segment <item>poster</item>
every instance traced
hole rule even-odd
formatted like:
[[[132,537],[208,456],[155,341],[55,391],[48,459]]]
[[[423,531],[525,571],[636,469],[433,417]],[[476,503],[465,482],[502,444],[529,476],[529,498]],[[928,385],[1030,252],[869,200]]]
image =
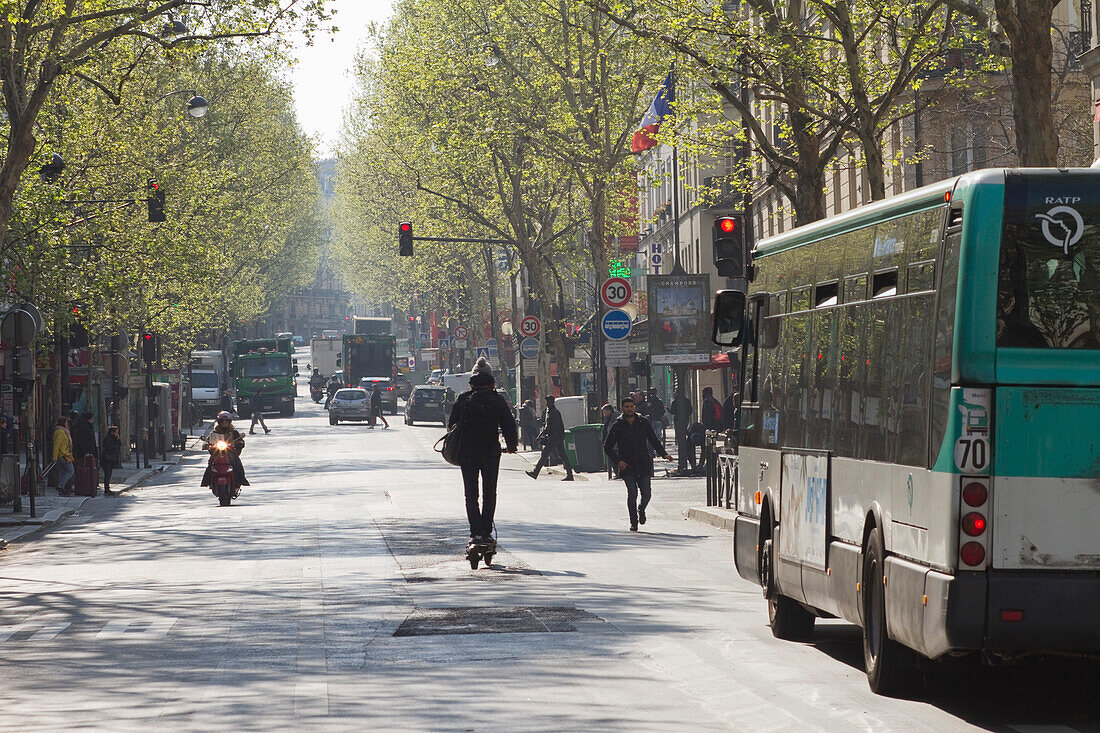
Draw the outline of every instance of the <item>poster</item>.
[[[710,292],[709,275],[651,275],[647,277],[649,348],[652,364],[690,364],[709,363],[711,356],[709,304]]]

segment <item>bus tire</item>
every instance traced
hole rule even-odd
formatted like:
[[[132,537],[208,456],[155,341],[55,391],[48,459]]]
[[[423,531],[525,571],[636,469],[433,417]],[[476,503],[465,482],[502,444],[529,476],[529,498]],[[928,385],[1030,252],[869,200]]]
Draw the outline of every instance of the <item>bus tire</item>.
[[[893,696],[907,691],[916,680],[913,653],[896,641],[890,639],[887,629],[885,606],[884,564],[885,554],[881,532],[876,529],[871,532],[864,550],[861,590],[861,609],[863,613],[863,650],[866,674],[871,690],[877,694]]]
[[[771,537],[764,541],[762,550],[763,560],[761,571],[765,594],[768,604],[769,625],[775,638],[793,641],[809,641],[812,637],[815,620],[815,616],[795,600],[780,593],[774,588],[774,548],[773,541]]]

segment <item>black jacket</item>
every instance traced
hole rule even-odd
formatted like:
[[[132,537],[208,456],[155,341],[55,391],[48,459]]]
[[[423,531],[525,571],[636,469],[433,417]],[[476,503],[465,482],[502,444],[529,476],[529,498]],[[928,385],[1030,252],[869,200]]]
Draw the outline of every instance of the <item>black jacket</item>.
[[[382,396],[380,391],[376,390],[371,392],[370,403],[372,410],[376,410],[381,414],[382,408]]]
[[[693,406],[691,402],[683,393],[674,398],[671,404],[670,409],[673,421],[678,430],[684,430],[690,424],[693,413]]]
[[[733,393],[725,401],[722,407],[723,413],[722,417],[723,421],[723,425],[726,430],[732,430],[736,432],[738,429],[738,412]]]
[[[560,412],[554,405],[548,405],[546,409],[543,421],[543,427],[540,437],[544,437],[548,443],[553,444],[563,440],[565,430],[562,417]]]
[[[467,391],[458,396],[449,417],[448,428],[462,422],[459,461],[478,459],[500,453],[501,448],[497,429],[503,434],[509,452],[516,450],[518,442],[517,428],[506,399],[492,388],[480,388]]]
[[[223,394],[220,401],[220,410],[228,412],[232,412],[233,410],[232,397],[227,394]]]
[[[700,419],[702,423],[707,430],[722,430],[723,428],[721,403],[711,396],[704,399],[701,405],[700,412]]]
[[[647,405],[649,412],[646,413],[652,422],[661,422],[666,412],[666,408],[659,396],[649,400]]]
[[[636,415],[633,422],[629,422],[624,416],[620,415],[612,425],[604,441],[604,451],[616,465],[620,460],[626,462],[627,468],[620,473],[631,473],[637,476],[653,476],[653,460],[649,450],[650,446],[660,455],[665,455],[665,448],[656,436],[648,419],[641,415]]]
[[[533,429],[537,426],[537,416],[535,410],[532,406],[522,406],[518,412],[518,418],[520,426],[523,427]]]
[[[121,466],[121,439],[113,436],[109,433],[103,438],[102,445],[101,463],[110,464],[115,467]]]
[[[82,459],[87,455],[96,456],[98,452],[93,426],[88,422],[82,419],[72,428],[72,449],[74,457],[78,460]]]

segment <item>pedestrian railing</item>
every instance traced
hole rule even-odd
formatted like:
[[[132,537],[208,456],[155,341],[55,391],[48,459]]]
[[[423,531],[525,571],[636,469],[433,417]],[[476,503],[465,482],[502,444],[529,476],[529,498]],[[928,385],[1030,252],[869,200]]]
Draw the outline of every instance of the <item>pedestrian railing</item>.
[[[707,430],[703,447],[703,461],[706,471],[707,506],[714,506],[733,509],[736,505],[736,494],[738,458],[736,452],[736,443],[723,432]]]

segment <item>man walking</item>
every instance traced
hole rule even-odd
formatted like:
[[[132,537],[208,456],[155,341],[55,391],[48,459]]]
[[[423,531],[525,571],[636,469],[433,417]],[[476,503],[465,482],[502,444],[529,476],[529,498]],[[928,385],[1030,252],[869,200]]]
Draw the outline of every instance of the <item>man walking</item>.
[[[223,393],[220,399],[219,410],[221,412],[226,412],[233,413],[233,401],[230,389],[226,388]]]
[[[490,363],[482,357],[476,364],[469,382],[471,389],[458,396],[449,419],[449,427],[461,425],[461,440],[459,450],[459,462],[464,484],[466,507],[472,541],[494,552],[493,529],[501,448],[497,432],[502,433],[506,443],[505,452],[516,453],[518,438],[516,424],[506,400],[494,389],[495,381]],[[479,509],[479,475],[481,480],[481,505]]]
[[[678,471],[685,471],[689,463],[692,470],[696,469],[696,464],[694,447],[690,443],[690,435],[688,429],[692,421],[693,411],[693,405],[684,393],[682,386],[678,386],[676,395],[670,407],[673,419],[674,429],[674,435],[678,453]]]
[[[622,413],[612,425],[604,442],[604,451],[619,470],[619,474],[626,484],[630,531],[637,531],[638,525],[647,523],[645,511],[651,499],[651,480],[653,473],[653,459],[650,453],[650,447],[668,461],[672,460],[656,436],[647,418],[636,413],[636,406],[633,399],[625,398],[621,403]]]
[[[253,397],[251,402],[252,410],[251,418],[252,418],[249,434],[255,435],[254,429],[258,423],[263,429],[266,435],[272,431],[266,425],[263,419],[262,410],[264,386],[258,386]]]
[[[544,419],[544,427],[538,439],[542,441],[543,447],[541,455],[533,470],[525,471],[532,478],[536,480],[541,469],[549,464],[550,456],[557,452],[562,458],[566,472],[566,476],[562,481],[574,481],[573,470],[564,446],[564,428],[562,416],[555,406],[555,399],[553,395],[548,395],[545,399],[547,404]]]
[[[534,450],[536,436],[537,420],[537,416],[533,400],[526,400],[519,410],[518,420],[523,443],[527,451]]]
[[[371,412],[371,417],[369,427],[374,428],[377,420],[380,418],[383,424],[383,429],[388,429],[388,423],[383,414],[383,409],[381,389],[380,384],[376,383],[374,385],[370,400]]]

